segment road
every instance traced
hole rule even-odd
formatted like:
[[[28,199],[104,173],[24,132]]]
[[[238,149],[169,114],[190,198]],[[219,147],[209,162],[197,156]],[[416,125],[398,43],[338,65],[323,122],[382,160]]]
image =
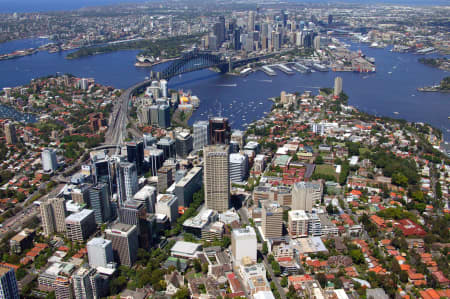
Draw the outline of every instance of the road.
[[[263,257],[265,266],[271,277],[273,282],[274,282],[279,294],[282,299],[286,299],[286,296],[284,290],[281,286],[279,282],[279,280],[275,275],[270,264],[269,264],[266,256],[261,254]]]
[[[123,92],[113,110],[114,110],[111,119],[108,129],[105,135],[105,144],[122,144],[126,136],[126,129],[128,122],[128,110],[129,102],[133,93],[140,87],[150,84],[152,80],[147,80],[134,85]]]

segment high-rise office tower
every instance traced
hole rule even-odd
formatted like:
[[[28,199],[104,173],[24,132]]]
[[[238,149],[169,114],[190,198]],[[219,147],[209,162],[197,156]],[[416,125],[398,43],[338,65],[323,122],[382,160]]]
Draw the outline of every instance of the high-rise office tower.
[[[229,148],[225,145],[213,145],[204,147],[204,177],[205,199],[206,205],[208,209],[212,209],[219,212],[223,212],[229,209],[230,201],[230,188],[229,165]]]
[[[136,201],[143,203],[146,209],[147,213],[155,213],[155,209],[156,197],[157,191],[155,187],[146,185],[142,188],[134,195],[133,199]]]
[[[72,214],[67,217],[65,221],[66,227],[66,234],[68,238],[72,241],[82,242],[88,239],[93,232],[95,232],[96,228],[95,218],[94,211],[89,209],[84,209],[79,212]]]
[[[160,128],[165,128],[163,129],[170,127],[171,122],[170,115],[170,109],[169,105],[161,105],[159,106],[158,115],[158,124]]]
[[[70,299],[74,298],[72,280],[68,277],[58,275],[54,281],[55,292],[55,296],[57,299],[62,298],[66,299]]]
[[[340,97],[338,96],[342,93],[343,87],[343,81],[342,77],[339,77],[339,76],[335,78],[334,85],[334,96],[336,97]]]
[[[146,217],[147,214],[145,204],[141,202],[131,199],[133,200],[127,200],[120,209],[119,215],[121,224],[122,223],[136,226],[140,245],[140,247],[145,248],[149,248],[150,244],[150,239]]]
[[[287,25],[288,15],[288,13],[283,10],[282,10],[281,14],[283,26],[284,29]]]
[[[158,171],[158,181],[157,188],[159,193],[163,193],[165,192],[167,188],[171,186],[173,182],[173,172],[171,167],[167,166],[162,166]]]
[[[92,285],[92,277],[96,274],[96,270],[88,267],[88,268],[81,266],[72,276],[73,286],[75,299],[83,299],[94,298],[95,286]]]
[[[314,49],[316,50],[320,50],[320,36],[318,35],[314,37]]]
[[[122,162],[119,166],[119,173],[117,177],[118,193],[119,193],[120,203],[122,203],[128,199],[132,199],[134,195],[138,190],[138,183],[136,167],[135,163]]]
[[[149,133],[144,133],[143,135],[144,149],[150,148],[151,147],[157,143],[157,138],[151,135],[153,134]]]
[[[42,202],[41,201],[40,210],[42,220],[42,224],[45,236],[48,236],[56,232],[59,233],[64,233],[66,230],[65,220],[66,216],[66,211],[64,198],[52,198]]]
[[[249,11],[248,18],[248,29],[247,27],[248,32],[253,32],[255,29],[255,21],[256,15],[255,11]]]
[[[163,98],[167,98],[168,96],[168,84],[167,80],[163,79],[159,81],[161,82],[160,83],[161,93]]]
[[[230,154],[229,158],[230,164],[230,178],[231,182],[239,183],[245,180],[248,170],[248,159],[246,155],[238,153],[232,153],[234,154]]]
[[[186,132],[182,132],[178,134],[177,133],[175,141],[177,157],[182,158],[186,158],[192,150],[193,148],[193,139],[191,135]]]
[[[281,33],[276,31],[272,31],[272,48],[275,52],[276,51],[280,50],[281,46],[282,36],[281,38]]]
[[[157,148],[163,150],[164,156],[164,160],[171,158],[175,158],[176,156],[176,151],[175,140],[172,139],[167,137],[164,137],[159,140],[157,144]]]
[[[229,144],[231,132],[228,121],[228,118],[220,117],[213,117],[209,119],[209,124],[210,138],[211,144]]]
[[[194,123],[193,128],[193,136],[194,134],[193,141],[193,146],[194,150],[198,151],[203,149],[204,146],[209,144],[210,143],[209,126],[209,122],[205,121],[198,121]]]
[[[97,185],[93,186],[89,189],[89,195],[91,207],[93,209],[96,223],[99,224],[107,222],[111,220],[111,212],[110,197],[107,184],[102,183],[98,183]]]
[[[126,144],[127,150],[127,158],[128,162],[133,163],[136,165],[137,174],[141,174],[143,170],[144,156],[144,145],[143,141],[140,141],[136,142],[129,142]]]
[[[111,240],[114,253],[116,261],[123,265],[126,265],[130,267],[134,264],[137,258],[138,242],[138,237],[137,230],[136,226],[120,223],[116,223],[109,228],[105,230],[106,239]]]
[[[12,268],[4,267],[2,267],[4,266],[0,267],[0,298],[11,299],[20,299],[19,291],[18,289],[17,282],[14,270]]]
[[[321,182],[299,182],[294,184],[292,195],[292,210],[304,210],[311,213],[313,204],[320,203],[323,191]]]
[[[107,267],[108,264],[114,262],[114,259],[112,245],[112,241],[101,238],[92,238],[87,244],[87,246],[89,265],[94,268],[97,267]]]
[[[153,125],[157,126],[159,123],[159,117],[158,119],[159,111],[159,106],[157,105],[151,105],[149,109],[150,109],[150,124]]]
[[[58,167],[57,159],[55,150],[50,148],[45,148],[42,152],[41,157],[43,169],[46,172],[51,172],[55,171]]]
[[[333,15],[329,14],[331,15],[328,15],[328,25],[332,25],[333,21]]]
[[[231,238],[232,252],[232,256],[235,264],[240,266],[243,258],[248,258],[255,263],[257,260],[257,239],[255,231],[250,225],[245,228],[233,229]]]
[[[236,50],[237,51],[241,49],[241,43],[240,38],[241,34],[240,33],[240,29],[235,29],[233,32],[233,42],[234,50]]]
[[[283,216],[283,209],[277,203],[273,202],[267,202],[263,204],[262,215],[262,231],[265,238],[277,238],[282,236]]]
[[[7,144],[16,144],[17,142],[17,137],[16,133],[15,126],[12,122],[6,122],[4,126],[5,135]]]
[[[157,174],[157,170],[163,165],[164,159],[164,151],[160,149],[153,148],[148,150],[148,154],[146,154],[146,158],[145,158],[148,164],[148,167],[150,171],[152,176],[156,176]]]

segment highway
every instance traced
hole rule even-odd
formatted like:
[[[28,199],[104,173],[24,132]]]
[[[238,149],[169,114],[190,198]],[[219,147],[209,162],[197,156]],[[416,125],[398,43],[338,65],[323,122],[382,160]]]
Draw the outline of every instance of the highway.
[[[147,80],[142,82],[141,82],[134,85],[123,92],[113,109],[113,112],[108,129],[105,135],[105,144],[111,144],[113,145],[118,144],[122,144],[127,135],[126,133],[126,129],[128,122],[128,110],[129,102],[135,90],[143,86],[151,84],[151,80]]]

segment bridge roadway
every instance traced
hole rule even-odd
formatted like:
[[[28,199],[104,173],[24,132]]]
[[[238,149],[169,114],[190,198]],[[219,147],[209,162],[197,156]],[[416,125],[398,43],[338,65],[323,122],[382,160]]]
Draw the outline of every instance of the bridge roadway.
[[[151,83],[151,80],[145,80],[147,81],[140,82],[125,90],[120,97],[117,104],[113,107],[113,114],[107,131],[105,135],[105,140],[104,144],[111,145],[117,145],[122,144],[127,135],[126,134],[126,129],[128,122],[128,108],[131,97],[136,90]]]

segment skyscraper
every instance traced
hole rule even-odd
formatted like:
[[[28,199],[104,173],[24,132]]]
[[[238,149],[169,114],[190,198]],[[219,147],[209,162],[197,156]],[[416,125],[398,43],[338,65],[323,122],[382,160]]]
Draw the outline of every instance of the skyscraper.
[[[167,98],[168,96],[168,84],[167,80],[163,79],[159,81],[161,82],[160,83],[161,93],[163,98]]]
[[[66,234],[68,238],[72,241],[77,241],[82,242],[88,239],[92,233],[96,230],[95,218],[94,211],[89,209],[84,209],[79,212],[72,214],[67,217],[65,221],[66,227]]]
[[[18,289],[16,277],[13,269],[11,268],[4,267],[0,267],[0,298],[11,299],[20,299],[19,291]]]
[[[232,256],[234,261],[236,265],[240,265],[243,258],[248,258],[255,263],[257,260],[257,239],[255,231],[250,225],[245,228],[233,229],[231,238],[232,252]]]
[[[159,193],[163,193],[165,192],[167,188],[171,186],[173,182],[173,172],[171,167],[167,166],[164,166],[159,169],[158,170],[158,181],[157,188]]]
[[[103,183],[99,183],[89,189],[89,195],[91,207],[94,211],[95,219],[96,223],[99,224],[104,223],[111,220],[111,212],[110,197],[107,185]]]
[[[80,267],[72,276],[74,292],[75,299],[83,299],[94,298],[95,286],[92,285],[91,277],[93,277],[96,273],[95,269],[83,267]]]
[[[283,216],[283,209],[277,203],[271,202],[267,202],[263,204],[262,215],[262,231],[265,238],[277,238],[282,236]]]
[[[241,34],[240,33],[240,29],[235,29],[233,32],[233,42],[234,50],[237,51],[241,49],[241,43],[240,38]]]
[[[147,185],[142,188],[134,195],[133,199],[136,201],[143,203],[146,209],[147,213],[154,213],[155,211],[156,196],[157,192],[156,188],[152,186]]]
[[[209,144],[210,143],[209,126],[209,122],[205,121],[198,121],[194,123],[193,128],[193,136],[194,134],[193,141],[193,146],[194,150],[198,151],[203,149],[204,146]]]
[[[120,223],[116,223],[109,228],[105,230],[106,239],[111,240],[112,246],[116,261],[123,265],[126,265],[130,267],[134,264],[137,258],[138,242],[138,237],[137,230],[136,226]]]
[[[204,147],[204,177],[205,199],[206,205],[208,209],[212,209],[219,212],[223,212],[228,210],[230,202],[230,188],[229,165],[229,147],[225,145],[213,145]]]
[[[161,128],[165,128],[163,129],[170,127],[171,122],[170,115],[170,109],[169,105],[160,105],[158,111],[158,126]]]
[[[119,166],[119,173],[117,177],[118,182],[117,182],[120,201],[122,203],[129,199],[132,199],[134,195],[138,190],[138,184],[137,173],[135,164],[126,162],[122,162]]]
[[[144,145],[143,141],[140,141],[136,142],[129,142],[126,144],[127,150],[127,158],[128,162],[133,163],[136,165],[137,174],[141,174],[143,170],[144,154]]]
[[[17,137],[16,133],[15,126],[12,122],[6,122],[4,126],[5,135],[7,144],[16,144],[17,142]]]
[[[292,210],[304,210],[311,213],[313,205],[321,201],[322,194],[323,190],[320,182],[299,182],[294,184],[292,195]]]
[[[52,172],[56,170],[58,166],[56,154],[56,150],[49,148],[45,148],[42,152],[41,156],[42,164],[44,172]]]
[[[248,166],[248,160],[246,155],[238,153],[232,153],[234,154],[230,154],[229,158],[230,162],[230,178],[231,182],[239,183],[245,180],[246,176],[247,176]]]
[[[186,132],[182,132],[176,135],[176,151],[177,157],[182,158],[186,158],[192,150],[193,148],[193,139],[191,135]]]
[[[148,227],[146,219],[147,214],[145,204],[139,201],[131,199],[126,201],[120,209],[119,215],[121,224],[122,223],[136,226],[140,247],[145,248],[149,248],[150,244],[150,239]]]
[[[334,97],[339,97],[339,96],[342,92],[343,85],[343,81],[341,77],[339,77],[339,76],[335,78],[334,85]]]
[[[248,20],[248,32],[250,33],[254,31],[255,29],[255,11],[249,11]]]
[[[101,238],[93,238],[87,243],[87,247],[89,264],[92,267],[106,267],[110,263],[114,261],[113,251],[112,246],[112,241]]]
[[[228,118],[220,117],[213,117],[209,119],[209,124],[210,138],[211,144],[229,144],[231,132],[228,121]]]
[[[176,149],[175,142],[173,139],[166,137],[164,137],[159,140],[157,144],[157,148],[163,150],[164,156],[164,160],[168,159],[169,158],[175,158],[176,156]]]
[[[44,231],[44,235],[48,236],[56,232],[59,233],[64,233],[66,230],[65,220],[66,214],[66,210],[65,205],[64,198],[52,198],[45,201],[41,202],[40,207],[40,211],[42,220],[42,224]]]

